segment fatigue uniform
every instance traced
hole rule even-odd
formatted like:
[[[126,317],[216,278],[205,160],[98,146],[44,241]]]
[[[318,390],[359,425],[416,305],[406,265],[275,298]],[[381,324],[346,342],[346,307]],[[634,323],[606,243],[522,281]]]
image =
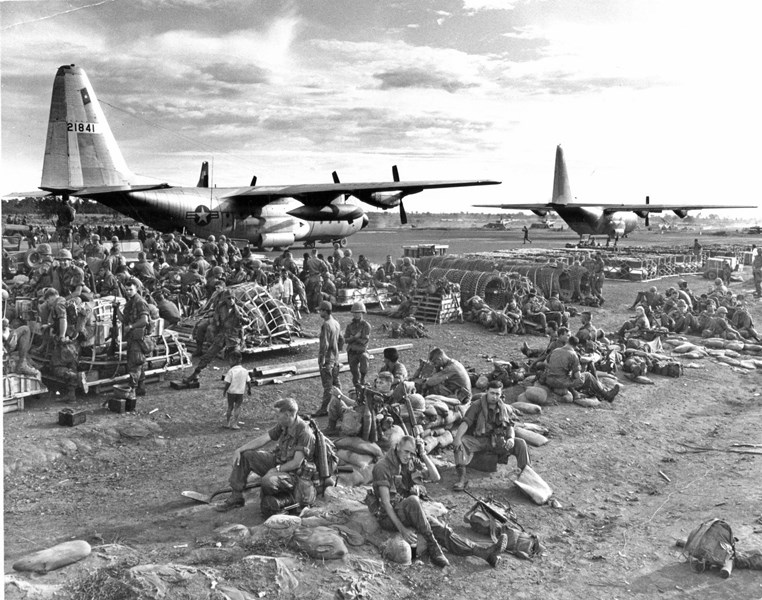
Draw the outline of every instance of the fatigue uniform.
[[[322,297],[321,282],[321,275],[328,272],[326,264],[315,256],[310,256],[305,263],[305,273],[306,277],[305,281],[306,293],[308,305],[308,309],[312,311],[316,310],[318,305],[321,301]]]
[[[512,455],[516,456],[518,467],[523,470],[530,462],[527,444],[523,439],[515,438],[513,423],[514,414],[512,409],[501,400],[496,403],[494,407],[490,407],[484,394],[479,394],[474,399],[467,410],[462,421],[467,424],[468,428],[462,438],[462,445],[455,450],[455,466],[466,466],[471,462],[475,453],[480,452],[486,452],[497,455],[500,462],[507,463],[508,456]]]
[[[145,369],[146,355],[151,349],[146,342],[146,336],[150,334],[150,316],[147,303],[137,292],[132,298],[128,299],[123,311],[124,323],[132,327],[127,334],[127,365],[130,378],[130,387],[142,390],[145,384]],[[148,323],[146,327],[134,327],[134,324],[140,320],[143,315]]]
[[[453,359],[449,359],[440,370],[426,380],[425,386],[428,394],[437,394],[458,399],[463,403],[470,401],[472,388],[469,375],[464,366],[459,362]]]
[[[195,337],[198,351],[202,350],[204,340],[208,328],[211,327],[214,337],[212,345],[207,352],[203,354],[196,368],[196,372],[200,372],[224,349],[226,354],[232,350],[239,348],[241,340],[241,325],[238,309],[233,305],[234,300],[227,290],[219,296],[211,319],[204,322],[197,328]]]
[[[229,480],[232,491],[241,493],[245,488],[248,477],[251,472],[261,476],[261,494],[272,495],[282,492],[291,491],[295,488],[299,475],[305,470],[314,470],[315,437],[308,423],[297,416],[296,421],[289,427],[285,429],[277,424],[268,431],[270,439],[278,442],[277,447],[274,451],[256,450],[246,450],[241,453],[238,465],[234,466]],[[277,466],[291,461],[298,450],[304,454],[304,462],[299,469],[289,472],[269,472]]]
[[[339,360],[338,340],[341,334],[339,324],[332,315],[322,323],[319,339],[319,349],[318,362],[323,390],[323,395],[321,407],[321,411],[326,410],[331,400],[331,393],[334,386],[340,389],[339,371],[340,367]]]
[[[356,321],[354,319],[347,325],[344,336],[347,342],[347,356],[353,384],[356,389],[365,384],[365,380],[369,366],[369,357],[367,349],[371,332],[371,324],[363,319]]]
[[[80,350],[79,344],[75,339],[74,323],[68,318],[67,301],[59,296],[49,311],[48,320],[51,326],[51,333],[55,337],[52,343],[52,350],[50,356],[50,367],[52,375],[63,380],[66,391],[71,395],[69,399],[73,399],[74,389],[78,380],[77,369]],[[60,324],[62,319],[66,319],[66,331],[60,331]],[[66,336],[70,341],[56,339],[61,336]]]
[[[407,464],[402,464],[393,447],[375,466],[372,473],[372,491],[366,499],[366,504],[383,529],[393,532],[397,532],[396,526],[387,513],[380,501],[380,488],[386,486],[389,490],[390,502],[398,518],[405,527],[413,529],[430,543],[434,540],[444,548],[455,555],[465,556],[476,555],[481,546],[453,531],[451,527],[425,513],[419,493],[421,486],[415,482],[420,480],[418,473],[424,469],[424,465],[418,458],[414,458]]]
[[[758,250],[753,259],[752,266],[752,272],[754,281],[755,289],[755,296],[762,296],[762,254]]]

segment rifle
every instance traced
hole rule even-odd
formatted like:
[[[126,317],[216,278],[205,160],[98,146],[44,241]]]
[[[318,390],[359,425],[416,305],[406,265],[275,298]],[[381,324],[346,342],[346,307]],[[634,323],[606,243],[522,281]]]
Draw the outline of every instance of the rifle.
[[[515,514],[510,506],[506,507],[501,507],[496,504],[489,501],[490,500],[479,499],[466,489],[463,491],[480,505],[481,505],[487,514],[501,525],[505,525],[514,524],[520,528],[523,533],[525,531],[522,525],[519,523]]]
[[[117,354],[119,347],[118,338],[119,340],[119,306],[117,302],[113,302],[112,307],[111,339],[108,355],[113,356]]]

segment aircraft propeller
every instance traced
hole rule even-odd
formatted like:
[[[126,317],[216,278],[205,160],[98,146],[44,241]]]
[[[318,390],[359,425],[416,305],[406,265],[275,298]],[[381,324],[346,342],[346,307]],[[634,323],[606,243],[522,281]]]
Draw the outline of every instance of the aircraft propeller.
[[[650,222],[649,215],[650,217],[650,212],[646,212],[645,219],[645,225],[647,228],[650,224]],[[650,196],[646,196],[645,202],[646,206],[650,204]]]
[[[402,195],[399,202],[400,214],[400,221],[402,225],[407,224],[408,220],[402,199]],[[397,165],[393,165],[392,169],[393,179],[396,183],[400,181],[398,169]]]
[[[255,187],[257,182],[257,176],[255,175],[251,178],[250,187]]]
[[[339,175],[338,177],[337,171],[333,171],[332,174],[333,181],[336,185],[340,183]],[[344,194],[344,200],[347,201],[351,195],[352,194]]]

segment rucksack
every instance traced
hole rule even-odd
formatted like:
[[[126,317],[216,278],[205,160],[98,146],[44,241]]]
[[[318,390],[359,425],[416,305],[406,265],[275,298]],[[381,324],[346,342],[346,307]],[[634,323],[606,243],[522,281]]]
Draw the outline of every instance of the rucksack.
[[[478,500],[475,504],[464,516],[464,521],[470,525],[477,533],[488,535],[495,541],[500,534],[507,534],[508,542],[505,551],[525,559],[530,559],[534,556],[542,554],[543,548],[537,535],[528,533],[523,528],[518,521],[514,512],[510,506],[505,506],[495,500],[489,500],[489,507],[501,514],[499,519],[485,507],[485,501]]]
[[[651,363],[650,368],[651,372],[659,375],[671,377],[680,377],[682,373],[682,366],[680,362],[674,360],[663,359],[659,360],[656,360]]]
[[[92,305],[78,297],[74,297],[66,301],[66,307],[67,319],[69,322],[69,330],[73,332],[71,337],[78,339],[85,347],[93,344],[95,335],[96,321]]]
[[[702,572],[708,567],[723,567],[728,560],[732,561],[735,556],[735,542],[730,525],[725,521],[718,519],[710,519],[701,524],[690,533],[683,549],[683,555],[688,558],[691,568],[695,571]]]

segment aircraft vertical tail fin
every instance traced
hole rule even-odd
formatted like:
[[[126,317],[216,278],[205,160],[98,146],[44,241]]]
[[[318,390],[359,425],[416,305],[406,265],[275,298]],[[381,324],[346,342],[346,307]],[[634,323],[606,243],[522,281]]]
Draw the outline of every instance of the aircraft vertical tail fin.
[[[74,65],[60,66],[54,80],[43,168],[41,188],[51,191],[70,191],[86,187],[119,186],[129,185],[135,179],[127,166],[114,138],[99,102],[84,70]]]
[[[558,144],[556,151],[555,167],[552,200],[554,204],[566,205],[572,201],[573,197],[571,193],[569,181],[563,150]]]

